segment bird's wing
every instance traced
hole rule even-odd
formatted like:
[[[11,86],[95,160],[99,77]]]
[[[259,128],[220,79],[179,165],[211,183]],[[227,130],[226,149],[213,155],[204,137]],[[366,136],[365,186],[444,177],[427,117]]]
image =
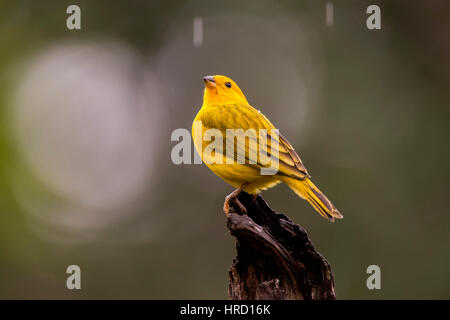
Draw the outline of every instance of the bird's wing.
[[[216,152],[222,151],[226,159],[227,144],[229,146],[234,145],[234,161],[238,160],[238,155],[245,157],[245,165],[260,168],[269,167],[268,162],[270,158],[260,157],[257,151],[263,151],[267,156],[278,161],[278,174],[289,176],[293,178],[302,180],[309,175],[300,158],[292,146],[286,138],[278,132],[268,119],[259,111],[250,106],[231,105],[225,106],[210,107],[203,112],[201,119],[204,129],[217,129],[221,131],[224,137],[224,141],[222,150],[216,150]],[[241,140],[238,135],[234,136],[227,134],[226,129],[241,129],[247,134]],[[261,128],[268,134],[262,140],[259,136]],[[248,128],[255,130],[253,135],[249,134]],[[256,161],[249,161],[254,158]]]
[[[279,140],[279,144],[283,146],[279,151],[280,155],[280,163],[284,164],[283,170],[280,170],[281,173],[287,175],[292,176],[296,178],[303,179],[310,176],[307,171],[300,158],[292,146],[286,138],[280,133],[278,133]]]

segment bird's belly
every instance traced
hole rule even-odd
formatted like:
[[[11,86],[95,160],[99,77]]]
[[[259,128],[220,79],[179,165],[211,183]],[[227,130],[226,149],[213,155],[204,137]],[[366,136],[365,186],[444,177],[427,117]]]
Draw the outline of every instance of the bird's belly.
[[[238,188],[245,183],[250,184],[243,190],[250,194],[254,194],[271,187],[279,183],[280,182],[276,176],[270,175],[261,175],[260,171],[259,169],[242,164],[207,164],[210,170],[220,177],[228,183],[236,188]]]

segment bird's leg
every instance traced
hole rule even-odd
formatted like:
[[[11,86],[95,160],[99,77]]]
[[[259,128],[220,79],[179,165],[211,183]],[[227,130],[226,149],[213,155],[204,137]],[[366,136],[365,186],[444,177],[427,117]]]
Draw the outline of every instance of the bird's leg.
[[[224,212],[227,216],[230,212],[230,201],[232,201],[238,206],[242,214],[247,214],[247,210],[246,209],[238,199],[238,195],[242,192],[244,188],[248,186],[249,183],[245,183],[242,185],[227,196],[226,196],[223,208]]]

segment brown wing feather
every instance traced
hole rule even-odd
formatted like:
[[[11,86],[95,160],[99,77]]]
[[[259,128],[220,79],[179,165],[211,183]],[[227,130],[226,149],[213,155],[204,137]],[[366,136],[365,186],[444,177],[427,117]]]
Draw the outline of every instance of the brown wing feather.
[[[295,166],[300,172],[308,177],[310,177],[310,176],[307,171],[300,158],[292,146],[286,138],[280,133],[279,132],[280,143],[288,149],[288,152],[291,158],[294,162]]]
[[[278,143],[279,174],[292,177],[301,180],[305,179],[305,177],[310,177],[300,158],[292,146],[286,138],[280,133],[275,137],[268,135],[268,141],[270,153],[271,153],[271,147],[270,143],[272,139],[275,139]]]

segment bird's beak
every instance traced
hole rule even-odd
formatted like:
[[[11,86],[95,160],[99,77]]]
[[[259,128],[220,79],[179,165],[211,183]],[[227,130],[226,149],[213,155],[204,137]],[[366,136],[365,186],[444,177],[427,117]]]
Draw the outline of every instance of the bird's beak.
[[[206,87],[210,89],[214,89],[216,86],[216,85],[215,81],[214,76],[207,76],[203,78],[203,80],[205,84]]]

